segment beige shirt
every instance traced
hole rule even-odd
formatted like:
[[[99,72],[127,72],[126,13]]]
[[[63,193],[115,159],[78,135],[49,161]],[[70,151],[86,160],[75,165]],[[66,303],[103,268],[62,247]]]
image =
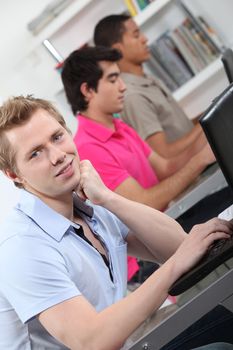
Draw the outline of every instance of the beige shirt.
[[[192,129],[193,123],[188,118],[174,99],[169,91],[161,81],[153,77],[146,76],[142,77],[127,73],[122,73],[121,76],[127,86],[127,90],[125,94],[125,98],[124,109],[121,115],[123,120],[137,131],[143,139],[145,139],[153,134],[157,132],[165,132],[168,142],[172,142],[183,136]]]

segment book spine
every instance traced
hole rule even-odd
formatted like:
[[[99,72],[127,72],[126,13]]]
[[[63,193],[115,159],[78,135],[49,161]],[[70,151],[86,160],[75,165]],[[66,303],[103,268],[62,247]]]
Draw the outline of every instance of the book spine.
[[[200,70],[196,65],[196,64],[193,60],[192,55],[191,57],[190,52],[185,44],[179,35],[178,31],[175,29],[169,33],[170,37],[176,46],[180,53],[183,57],[185,61],[190,68],[193,73],[193,74],[197,74]]]
[[[137,13],[137,14],[141,12],[141,9],[139,5],[137,0],[131,0],[132,3]]]
[[[203,29],[207,31],[212,40],[222,53],[226,48],[226,47],[223,42],[219,35],[217,33],[212,26],[210,26],[208,22],[202,16],[198,16],[198,18]]]
[[[204,57],[208,64],[212,62],[216,57],[216,55],[212,53],[212,52],[204,39],[202,33],[197,31],[195,27],[190,19],[191,18],[186,18],[184,22],[183,21],[183,25],[187,30],[193,38],[197,45],[199,49],[200,55],[202,52],[202,56]]]
[[[181,7],[190,19],[192,20],[193,24],[194,25],[195,25],[197,30],[202,32],[204,37],[207,42],[208,40],[208,44],[213,52],[214,53],[221,53],[221,51],[220,49],[212,39],[208,32],[203,27],[200,22],[198,18],[196,18],[187,6],[182,2],[180,2],[180,5]]]
[[[126,6],[131,16],[133,17],[137,15],[137,11],[132,1],[133,0],[124,0]]]
[[[137,2],[140,9],[141,10],[142,10],[148,5],[147,1],[143,0],[136,0],[136,2]]]
[[[210,62],[210,61],[209,57],[205,55],[205,53],[199,43],[192,34],[190,30],[185,26],[185,20],[180,27],[180,29],[185,37],[186,37],[186,40],[189,41],[190,45],[192,45],[194,49],[199,56],[204,66],[208,65]]]
[[[180,86],[187,82],[191,77],[191,75],[180,59],[175,53],[171,47],[167,42],[170,39],[167,37],[167,33],[166,32],[163,36],[156,40],[156,42],[151,45],[152,51],[160,62],[165,68],[170,75],[178,85],[179,86]]]
[[[178,34],[183,41],[187,48],[189,52],[189,53],[192,57],[192,59],[195,63],[197,67],[197,69],[202,70],[206,65],[206,64],[202,59],[202,58],[199,54],[199,53],[196,49],[196,48],[193,44],[189,39],[183,29],[183,27],[181,24],[177,29]]]
[[[163,81],[163,83],[167,86],[170,91],[174,92],[179,86],[170,75],[164,68],[156,58],[151,51],[151,56],[150,60],[145,63],[145,66],[158,78]]]

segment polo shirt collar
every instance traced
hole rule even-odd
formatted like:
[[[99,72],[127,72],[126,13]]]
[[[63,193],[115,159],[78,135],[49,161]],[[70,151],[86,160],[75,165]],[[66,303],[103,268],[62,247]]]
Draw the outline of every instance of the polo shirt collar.
[[[106,142],[118,131],[120,127],[120,123],[121,123],[119,119],[114,119],[113,117],[113,121],[115,128],[115,130],[108,128],[100,123],[93,120],[80,114],[78,116],[79,124],[80,128],[84,129],[86,133],[90,135],[98,140],[102,142]]]
[[[68,219],[54,210],[37,197],[31,193],[27,191],[22,189],[19,201],[16,208],[25,214],[33,220],[44,231],[57,241],[60,241],[64,235],[73,223]],[[74,196],[74,210],[78,215],[82,216],[83,214],[91,218],[93,214],[93,208],[87,205],[76,196]]]
[[[147,75],[141,76],[139,76],[134,74],[128,73],[123,73],[125,72],[121,73],[121,76],[124,82],[125,80],[126,84],[130,84],[138,86],[150,86],[154,84],[155,82],[154,78],[151,77]]]

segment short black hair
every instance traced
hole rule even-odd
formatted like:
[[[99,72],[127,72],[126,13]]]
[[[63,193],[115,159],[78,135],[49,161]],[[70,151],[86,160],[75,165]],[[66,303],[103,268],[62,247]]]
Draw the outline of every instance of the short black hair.
[[[120,14],[118,15],[110,15],[104,18],[98,22],[95,28],[94,33],[94,41],[95,45],[99,45],[107,47],[111,47],[114,43],[121,42],[125,29],[124,22],[130,19],[131,17],[130,15],[126,14]]]
[[[98,82],[103,77],[103,72],[99,64],[100,61],[104,61],[117,62],[122,58],[122,54],[118,50],[99,46],[94,47],[86,47],[76,50],[70,54],[64,63],[61,76],[68,102],[71,106],[72,111],[74,115],[79,111],[84,111],[88,108],[88,103],[85,98],[80,89],[82,83],[87,83],[88,87],[93,89],[97,91]]]

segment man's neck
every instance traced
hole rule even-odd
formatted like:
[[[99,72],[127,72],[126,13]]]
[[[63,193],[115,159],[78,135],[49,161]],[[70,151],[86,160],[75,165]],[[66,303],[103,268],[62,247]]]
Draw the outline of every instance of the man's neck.
[[[41,196],[37,194],[36,195],[47,205],[54,210],[68,219],[72,221],[73,221],[73,198],[72,193],[66,196],[63,196],[59,198],[56,197],[56,198]]]
[[[85,111],[82,111],[81,114],[90,119],[103,125],[108,128],[113,129],[115,129],[114,122],[113,123],[113,118],[112,114],[107,114],[99,112],[92,111],[91,108],[90,108]]]
[[[119,68],[122,73],[128,73],[133,74],[139,76],[144,76],[144,73],[142,64],[133,64],[129,62],[123,60],[119,62]]]

